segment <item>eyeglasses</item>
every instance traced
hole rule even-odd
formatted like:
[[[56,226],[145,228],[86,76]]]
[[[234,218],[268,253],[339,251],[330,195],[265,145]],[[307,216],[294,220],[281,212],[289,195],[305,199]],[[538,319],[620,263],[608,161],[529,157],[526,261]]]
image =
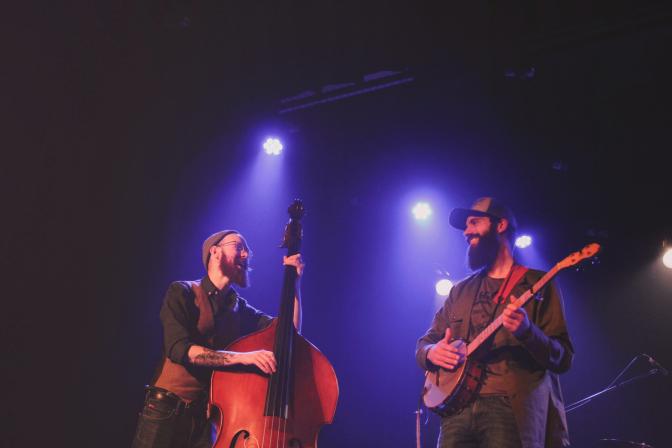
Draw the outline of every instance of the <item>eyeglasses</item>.
[[[229,242],[216,245],[219,247],[229,246],[233,246],[236,251],[236,252],[241,253],[244,251],[251,255],[251,251],[247,246],[242,243],[234,241]]]

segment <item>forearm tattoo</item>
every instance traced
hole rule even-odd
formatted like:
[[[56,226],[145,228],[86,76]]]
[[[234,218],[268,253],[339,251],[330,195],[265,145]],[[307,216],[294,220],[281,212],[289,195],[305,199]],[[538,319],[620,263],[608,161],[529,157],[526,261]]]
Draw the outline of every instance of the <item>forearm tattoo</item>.
[[[206,348],[204,348],[205,351],[194,358],[193,363],[194,365],[206,367],[220,367],[229,365],[233,363],[234,354],[230,352],[222,351],[216,351]]]

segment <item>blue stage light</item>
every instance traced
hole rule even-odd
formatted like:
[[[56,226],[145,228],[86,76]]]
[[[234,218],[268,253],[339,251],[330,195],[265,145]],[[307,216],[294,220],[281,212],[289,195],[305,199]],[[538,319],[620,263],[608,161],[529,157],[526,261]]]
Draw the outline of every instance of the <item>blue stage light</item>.
[[[517,248],[523,249],[530,246],[532,244],[532,240],[531,236],[527,235],[521,235],[516,239],[515,244]]]
[[[436,292],[439,296],[446,297],[449,295],[451,290],[453,286],[453,284],[449,279],[445,279],[445,278],[440,280],[436,283],[435,288]]]
[[[416,220],[426,220],[432,215],[432,210],[429,204],[425,202],[419,202],[413,207],[412,212]]]
[[[270,137],[263,143],[263,147],[267,155],[276,155],[274,156],[280,155],[283,149],[283,146],[281,142],[278,138]]]

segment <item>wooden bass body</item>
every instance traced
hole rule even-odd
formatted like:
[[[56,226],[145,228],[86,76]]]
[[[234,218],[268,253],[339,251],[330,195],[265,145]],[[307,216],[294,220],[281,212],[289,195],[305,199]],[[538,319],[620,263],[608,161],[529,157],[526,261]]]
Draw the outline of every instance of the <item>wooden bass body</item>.
[[[264,415],[270,378],[255,367],[236,366],[225,371],[214,371],[212,378],[210,403],[219,409],[219,430],[214,444],[214,448],[250,448],[273,447],[312,448],[317,446],[317,439],[320,427],[333,421],[339,392],[336,375],[330,361],[314,346],[293,329],[293,350],[287,418],[281,415]],[[234,341],[226,350],[241,352],[257,350],[273,350],[278,320],[274,319],[269,327]]]

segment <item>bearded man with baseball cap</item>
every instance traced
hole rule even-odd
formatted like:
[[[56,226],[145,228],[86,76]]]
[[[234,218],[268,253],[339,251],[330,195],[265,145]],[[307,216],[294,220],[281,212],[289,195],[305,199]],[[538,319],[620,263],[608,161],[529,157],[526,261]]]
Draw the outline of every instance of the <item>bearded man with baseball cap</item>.
[[[264,328],[270,324],[271,317],[256,309],[240,296],[233,286],[244,288],[249,285],[249,263],[251,252],[245,238],[236,230],[223,230],[212,235],[205,240],[202,247],[202,262],[207,274],[200,281],[176,281],[169,286],[160,313],[163,329],[164,355],[151,386],[146,387],[145,403],[139,419],[133,443],[133,448],[207,448],[212,446],[212,428],[207,416],[209,385],[212,369],[239,364],[253,366],[268,375],[276,371],[276,362],[273,352],[265,350],[246,352],[223,351],[230,343],[242,336]],[[298,283],[304,267],[300,254],[284,258],[283,264],[296,267],[297,271],[294,324],[299,332],[301,321],[300,287]]]
[[[484,366],[484,378],[474,398],[460,412],[442,417],[438,448],[461,447],[533,448],[569,446],[569,442],[563,401],[558,375],[567,371],[571,366],[574,350],[568,333],[560,291],[552,281],[539,295],[541,300],[533,300],[519,308],[512,303],[540,279],[545,272],[524,268],[515,262],[513,254],[517,222],[510,208],[494,198],[484,197],[475,201],[471,208],[456,208],[450,215],[450,224],[463,232],[468,244],[467,257],[468,266],[474,273],[454,286],[441,309],[437,312],[429,329],[417,342],[416,359],[422,369],[435,372],[441,369],[454,372],[465,360],[464,344],[470,342],[499,315],[503,316],[503,327],[470,357]]]

